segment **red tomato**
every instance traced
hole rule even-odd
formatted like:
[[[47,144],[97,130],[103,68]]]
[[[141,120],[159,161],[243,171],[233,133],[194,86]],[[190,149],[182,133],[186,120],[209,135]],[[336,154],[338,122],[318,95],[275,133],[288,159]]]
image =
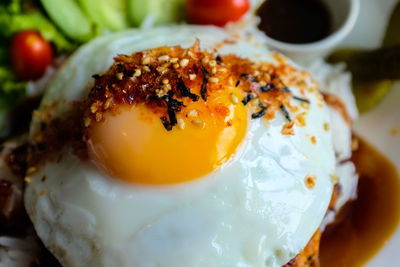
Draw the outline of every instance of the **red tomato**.
[[[34,80],[40,78],[45,72],[48,66],[52,65],[53,59],[53,51],[51,45],[36,31],[27,30],[17,33],[13,38],[11,44],[11,58],[13,71],[20,80]]]
[[[228,22],[232,21],[236,21],[245,14],[248,10],[250,6],[249,0],[186,0],[186,10],[189,18],[192,23],[199,24],[211,24],[219,26],[224,26]]]

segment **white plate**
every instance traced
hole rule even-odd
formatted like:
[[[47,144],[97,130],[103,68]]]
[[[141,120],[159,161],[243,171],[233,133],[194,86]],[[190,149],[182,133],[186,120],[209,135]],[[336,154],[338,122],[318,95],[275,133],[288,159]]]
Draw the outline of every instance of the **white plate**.
[[[354,127],[357,134],[364,138],[391,159],[399,171],[400,169],[400,134],[394,135],[390,132],[395,128],[400,129],[400,83],[397,83],[390,92],[378,106],[369,112],[362,115]],[[398,0],[361,0],[360,14],[356,24],[353,30],[343,44],[344,46],[352,45],[350,46],[366,47],[370,48],[379,46],[392,10]],[[398,259],[400,252],[400,225],[396,232],[386,244],[383,248],[366,266],[371,267],[396,267],[400,266]]]

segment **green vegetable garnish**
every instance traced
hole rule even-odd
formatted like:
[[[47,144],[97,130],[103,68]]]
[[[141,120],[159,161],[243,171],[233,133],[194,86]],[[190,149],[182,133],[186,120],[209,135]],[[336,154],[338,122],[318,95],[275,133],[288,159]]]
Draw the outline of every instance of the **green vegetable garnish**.
[[[89,40],[94,34],[94,26],[90,20],[86,16],[80,8],[78,4],[73,0],[41,0],[42,5],[50,17],[65,34],[72,39],[77,41],[82,42]]]
[[[107,30],[118,31],[129,27],[129,22],[127,14],[127,0],[79,0],[79,3],[83,10],[88,16],[100,29],[100,31]]]
[[[16,103],[17,104],[25,95],[26,83],[22,82],[18,82],[11,71],[9,67],[4,66],[0,66],[0,86],[1,84],[0,93],[0,138],[5,136],[8,132],[8,120],[9,114]]]
[[[154,22],[156,25],[172,23],[181,21],[183,18],[185,13],[184,10],[184,0],[145,0],[147,1],[139,0],[128,0],[128,8],[129,16],[134,26],[140,26],[141,24],[147,16],[153,16]]]

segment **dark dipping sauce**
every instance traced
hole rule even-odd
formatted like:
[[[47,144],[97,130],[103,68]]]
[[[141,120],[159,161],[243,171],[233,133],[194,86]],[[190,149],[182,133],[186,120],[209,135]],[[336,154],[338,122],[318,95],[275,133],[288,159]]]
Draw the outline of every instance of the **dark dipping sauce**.
[[[395,166],[383,155],[361,139],[359,139],[359,148],[353,152],[352,160],[354,163],[359,174],[358,195],[357,200],[347,203],[337,216],[335,223],[327,227],[322,236],[320,251],[320,255],[321,267],[350,267],[361,266],[374,256],[397,229],[400,219],[400,178]]]
[[[319,0],[268,0],[258,9],[257,13],[261,18],[261,24],[257,27],[270,37],[279,41],[290,43],[301,44],[318,41],[328,36],[331,30],[331,16],[326,6]]]

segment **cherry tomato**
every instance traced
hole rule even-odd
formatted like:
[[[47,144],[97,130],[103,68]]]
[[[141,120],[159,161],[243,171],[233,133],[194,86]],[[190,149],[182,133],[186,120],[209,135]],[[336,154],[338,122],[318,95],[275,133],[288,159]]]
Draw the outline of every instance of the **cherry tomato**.
[[[211,24],[219,26],[224,26],[228,22],[232,21],[236,21],[244,15],[248,10],[250,6],[249,0],[186,0],[186,11],[191,22],[197,24]]]
[[[41,77],[45,72],[48,66],[52,65],[53,59],[53,51],[51,46],[38,32],[30,30],[18,32],[12,39],[11,44],[11,58],[13,71],[20,80],[35,80]]]

